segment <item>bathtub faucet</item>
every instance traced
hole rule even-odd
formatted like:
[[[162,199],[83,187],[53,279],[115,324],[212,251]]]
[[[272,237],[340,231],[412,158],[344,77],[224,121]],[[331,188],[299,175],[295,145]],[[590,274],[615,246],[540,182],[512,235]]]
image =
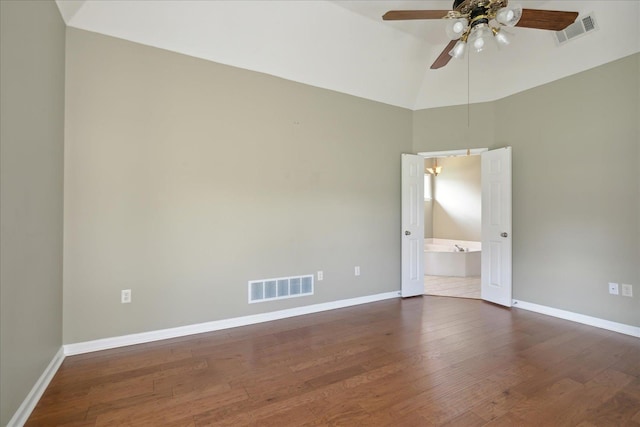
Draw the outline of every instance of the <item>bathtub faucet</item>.
[[[460,253],[461,252],[465,252],[465,249],[458,245],[459,244],[454,244],[454,245]]]

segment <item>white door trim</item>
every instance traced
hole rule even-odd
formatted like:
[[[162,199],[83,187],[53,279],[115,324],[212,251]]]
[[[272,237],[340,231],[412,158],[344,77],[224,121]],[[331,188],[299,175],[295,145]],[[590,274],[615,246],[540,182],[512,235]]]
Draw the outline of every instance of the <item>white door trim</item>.
[[[475,149],[465,149],[451,150],[428,152],[421,152],[417,154],[425,158],[444,157],[454,157],[472,155],[479,155],[484,152],[489,150],[487,148],[479,148]]]

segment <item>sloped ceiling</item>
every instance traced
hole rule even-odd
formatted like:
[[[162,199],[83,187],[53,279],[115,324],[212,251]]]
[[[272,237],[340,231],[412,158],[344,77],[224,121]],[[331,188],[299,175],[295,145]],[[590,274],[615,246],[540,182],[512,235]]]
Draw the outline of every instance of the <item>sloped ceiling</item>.
[[[381,17],[387,10],[410,9],[449,9],[453,1],[396,1],[284,0],[233,1],[145,0],[57,0],[60,11],[68,26],[104,34],[217,62],[414,110],[495,100],[623,57],[640,51],[640,0],[612,1],[520,1],[526,8],[578,11],[582,15],[593,13],[600,29],[562,46],[556,46],[552,32],[522,28],[511,29],[515,36],[512,44],[503,50],[469,54],[466,60],[451,60],[448,66],[438,70],[429,70],[430,65],[448,42],[444,31],[446,22],[438,20],[422,21],[384,22]]]

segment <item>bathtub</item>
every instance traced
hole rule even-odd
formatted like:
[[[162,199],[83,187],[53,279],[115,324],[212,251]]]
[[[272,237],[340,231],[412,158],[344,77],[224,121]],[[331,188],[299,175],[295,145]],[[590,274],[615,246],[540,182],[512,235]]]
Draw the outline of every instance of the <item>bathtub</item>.
[[[427,238],[424,245],[424,253],[425,275],[466,277],[471,276],[480,276],[481,268],[481,242],[454,240],[447,239]],[[463,252],[459,251],[454,245],[457,244],[466,250]]]

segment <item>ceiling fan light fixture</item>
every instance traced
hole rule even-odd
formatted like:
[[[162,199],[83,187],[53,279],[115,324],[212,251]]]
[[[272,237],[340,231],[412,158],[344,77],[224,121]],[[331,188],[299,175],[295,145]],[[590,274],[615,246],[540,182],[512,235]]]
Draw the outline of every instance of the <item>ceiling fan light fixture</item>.
[[[522,14],[523,9],[521,5],[512,5],[514,6],[505,7],[498,10],[495,17],[496,21],[501,24],[510,27],[514,27],[521,20]]]
[[[484,50],[494,37],[493,33],[489,26],[484,23],[482,23],[475,26],[472,30],[469,36],[469,42],[473,48],[476,52],[480,52]]]
[[[460,39],[454,46],[449,53],[449,55],[456,59],[460,59],[464,58],[466,51],[466,49],[467,45],[465,40]]]
[[[450,21],[446,27],[446,33],[450,40],[455,40],[460,39],[466,31],[468,27],[468,20],[464,18],[461,18]]]
[[[452,10],[390,10],[382,16],[382,20],[446,20],[445,30],[450,41],[431,65],[430,69],[437,70],[447,65],[452,57],[462,58],[466,55],[467,43],[476,51],[480,52],[486,49],[493,50],[510,44],[512,35],[501,29],[507,26],[511,27],[515,26],[559,32],[572,25],[579,16],[579,12],[558,10],[525,9],[520,5],[508,5],[509,0],[454,0]]]

